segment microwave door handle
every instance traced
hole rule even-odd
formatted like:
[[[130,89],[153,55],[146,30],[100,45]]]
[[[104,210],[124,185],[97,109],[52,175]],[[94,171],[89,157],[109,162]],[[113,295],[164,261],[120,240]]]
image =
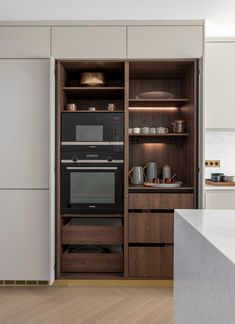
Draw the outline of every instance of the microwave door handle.
[[[70,170],[117,170],[117,167],[68,167],[65,169]]]

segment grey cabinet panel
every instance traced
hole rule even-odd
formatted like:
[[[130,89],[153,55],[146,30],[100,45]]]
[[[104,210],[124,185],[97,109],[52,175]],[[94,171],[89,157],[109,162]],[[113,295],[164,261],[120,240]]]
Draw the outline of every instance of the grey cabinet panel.
[[[49,60],[45,59],[35,60],[37,59],[2,59],[0,62],[0,86],[1,90],[0,103],[0,145],[1,149],[0,170],[0,188],[36,188],[40,189],[49,188],[49,105],[50,107],[49,94],[50,90],[49,85]]]
[[[177,58],[181,59],[186,58],[200,58],[203,54],[203,26],[130,26],[128,29],[128,58],[133,59],[166,59]]]
[[[49,190],[0,190],[0,212],[1,216],[0,237],[0,280],[49,280]]]
[[[205,128],[229,128],[235,128],[235,95],[234,86],[235,64],[235,38],[233,42],[212,42],[206,43],[205,50]]]
[[[50,58],[50,27],[29,27],[0,27],[0,58]]]
[[[84,59],[101,59],[126,58],[126,27],[110,26],[105,27],[95,26],[90,26],[86,27],[52,27],[52,56],[61,59],[65,58]]]
[[[235,191],[233,190],[229,191],[228,190],[224,191],[210,192],[207,191],[205,195],[206,205],[206,209],[231,209],[229,210],[235,209]]]

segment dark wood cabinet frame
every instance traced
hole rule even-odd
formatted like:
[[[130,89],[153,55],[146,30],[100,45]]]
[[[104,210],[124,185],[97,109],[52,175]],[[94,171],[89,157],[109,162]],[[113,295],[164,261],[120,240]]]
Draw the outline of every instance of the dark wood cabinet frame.
[[[64,278],[73,279],[82,278],[169,279],[173,277],[173,213],[175,208],[197,208],[198,190],[198,96],[198,60],[100,60],[94,61],[84,60],[56,61],[56,240],[56,279]],[[72,227],[65,226],[67,220],[71,218],[87,217],[87,215],[60,215],[60,148],[61,114],[65,109],[66,104],[71,100],[77,102],[80,111],[86,111],[89,106],[95,105],[99,111],[105,111],[107,104],[112,101],[124,115],[125,130],[124,153],[124,215],[92,215],[92,218],[120,218],[123,226],[94,226],[91,221],[90,226]],[[183,181],[183,187],[175,189],[157,189],[131,185],[129,177],[129,170],[134,166],[140,165],[144,166],[148,161],[157,161],[159,174],[164,164],[170,164],[173,173],[177,173],[177,179]],[[123,248],[123,255],[115,252],[100,255],[74,254],[67,253],[68,244],[120,244]],[[79,86],[79,80],[81,73],[87,71],[100,71],[106,74],[109,83],[104,87],[85,88]],[[155,127],[162,126],[170,128],[169,134],[164,135],[129,135],[128,131],[129,127],[145,127],[143,126]],[[171,99],[162,99],[146,100],[135,98],[139,93],[156,90],[173,92],[175,96]],[[186,132],[182,134],[176,134],[171,131],[171,123],[176,119],[182,119],[186,121]]]

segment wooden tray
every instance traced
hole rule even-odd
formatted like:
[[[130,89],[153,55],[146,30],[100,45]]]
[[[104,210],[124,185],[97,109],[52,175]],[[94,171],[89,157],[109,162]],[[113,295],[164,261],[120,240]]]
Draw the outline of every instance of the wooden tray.
[[[208,179],[205,180],[206,184],[216,186],[235,186],[235,182],[214,182]]]
[[[182,186],[182,181],[177,181],[173,183],[156,183],[148,182],[144,182],[144,186],[158,188],[178,188]]]

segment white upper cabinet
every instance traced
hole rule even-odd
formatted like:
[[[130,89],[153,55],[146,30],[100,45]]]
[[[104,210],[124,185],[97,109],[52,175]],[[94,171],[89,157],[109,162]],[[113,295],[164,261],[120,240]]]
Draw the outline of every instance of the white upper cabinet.
[[[126,27],[110,26],[98,27],[100,26],[92,26],[88,27],[52,27],[52,56],[61,59],[77,59],[121,59],[126,58]]]
[[[0,190],[1,221],[0,232],[0,280],[49,280],[49,190]],[[7,172],[11,172],[10,168]]]
[[[128,58],[133,59],[164,59],[200,58],[203,54],[203,26],[130,26],[128,29]]]
[[[0,59],[0,86],[1,90],[0,103],[0,146],[1,150],[0,169],[0,188],[29,188],[42,189],[49,188],[49,139],[50,93],[50,72],[48,59]]]
[[[205,52],[205,124],[206,128],[235,128],[235,38],[234,42],[214,41],[206,43]]]
[[[50,27],[0,27],[0,58],[50,58]]]

